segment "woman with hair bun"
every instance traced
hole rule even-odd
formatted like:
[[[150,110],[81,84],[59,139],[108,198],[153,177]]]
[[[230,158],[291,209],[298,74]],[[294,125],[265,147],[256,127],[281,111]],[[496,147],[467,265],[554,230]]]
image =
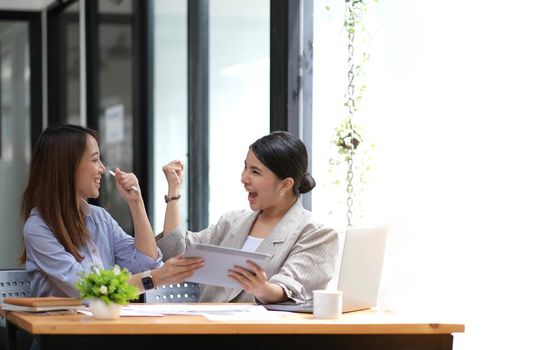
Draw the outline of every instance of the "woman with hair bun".
[[[309,211],[302,207],[300,195],[311,191],[316,185],[314,179],[308,172],[308,157],[306,147],[300,139],[285,131],[275,131],[257,140],[249,146],[241,176],[241,182],[248,193],[247,197],[251,210],[241,210],[229,212],[221,216],[218,222],[199,232],[181,232],[178,228],[180,221],[179,207],[176,200],[168,201],[163,232],[157,236],[157,244],[166,259],[183,254],[190,244],[202,243],[272,254],[265,269],[249,261],[250,271],[237,267],[230,271],[229,277],[238,282],[243,289],[235,289],[201,284],[199,302],[238,302],[275,303],[288,301],[301,302],[311,299],[313,290],[326,288],[334,273],[338,249],[338,236],[336,231],[317,222]],[[177,198],[183,178],[183,163],[176,160],[162,167],[169,185],[168,198]]]

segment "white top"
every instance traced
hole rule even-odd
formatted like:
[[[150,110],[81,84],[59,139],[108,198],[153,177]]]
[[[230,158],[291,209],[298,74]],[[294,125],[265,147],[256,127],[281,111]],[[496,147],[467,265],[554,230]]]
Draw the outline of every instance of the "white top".
[[[255,252],[262,242],[263,242],[264,238],[259,238],[248,235],[241,249],[242,250],[244,251]]]

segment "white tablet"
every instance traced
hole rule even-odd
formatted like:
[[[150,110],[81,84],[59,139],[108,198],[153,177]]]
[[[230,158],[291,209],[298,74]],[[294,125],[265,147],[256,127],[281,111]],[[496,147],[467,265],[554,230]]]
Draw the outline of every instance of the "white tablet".
[[[228,276],[228,271],[236,265],[249,269],[247,260],[251,260],[262,268],[265,268],[267,261],[271,258],[271,254],[256,252],[243,251],[238,249],[205,244],[192,244],[186,250],[183,257],[200,257],[204,259],[204,267],[196,270],[193,276],[188,279],[188,281],[204,284],[233,288],[242,288],[238,283]]]

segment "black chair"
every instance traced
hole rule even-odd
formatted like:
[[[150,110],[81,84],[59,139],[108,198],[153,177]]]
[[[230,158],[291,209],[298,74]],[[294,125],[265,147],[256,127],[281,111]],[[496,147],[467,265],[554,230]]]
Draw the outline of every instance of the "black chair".
[[[4,298],[11,297],[31,297],[30,283],[30,279],[26,271],[22,269],[10,269],[6,270],[0,270],[0,304]],[[17,349],[29,349],[32,339],[26,334],[22,332],[16,332],[17,342]],[[5,321],[2,317],[0,320],[0,349],[7,349],[7,334],[5,325]]]
[[[148,291],[145,293],[144,300],[147,303],[174,303],[197,302],[199,297],[199,283],[183,282],[170,285],[163,285]]]

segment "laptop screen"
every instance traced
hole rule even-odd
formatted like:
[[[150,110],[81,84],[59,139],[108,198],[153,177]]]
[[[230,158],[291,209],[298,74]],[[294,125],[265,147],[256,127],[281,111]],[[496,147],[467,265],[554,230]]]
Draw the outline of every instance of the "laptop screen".
[[[376,306],[378,297],[387,235],[387,227],[372,227],[368,228],[349,229],[345,234],[342,257],[339,269],[339,277],[337,289],[343,291],[343,312],[351,311],[368,308]]]
[[[350,229],[344,235],[342,254],[339,270],[337,289],[343,291],[343,312],[354,311],[374,307],[377,303],[381,277],[387,233],[387,227],[372,227],[374,228]],[[270,310],[311,313],[313,311],[312,300],[302,304],[296,304],[291,301],[277,304],[264,304],[263,306]]]

